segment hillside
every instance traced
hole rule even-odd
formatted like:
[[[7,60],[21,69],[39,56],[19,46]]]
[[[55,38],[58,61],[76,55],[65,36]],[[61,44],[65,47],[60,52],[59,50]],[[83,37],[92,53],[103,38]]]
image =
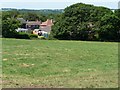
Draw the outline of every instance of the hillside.
[[[66,88],[64,87],[73,88],[113,88],[118,87],[118,44],[116,43],[104,42],[94,42],[76,41],[72,41],[46,40],[29,40],[9,39],[3,39],[2,43],[3,45],[3,54],[2,52],[3,60],[3,64],[2,68],[3,74],[3,83],[2,83],[4,88],[23,87],[35,87],[42,88],[55,87]]]

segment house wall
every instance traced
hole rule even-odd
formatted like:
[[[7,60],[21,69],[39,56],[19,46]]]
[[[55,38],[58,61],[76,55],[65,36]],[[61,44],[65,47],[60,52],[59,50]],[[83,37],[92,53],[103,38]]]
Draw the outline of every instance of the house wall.
[[[42,26],[39,28],[43,31],[50,33],[51,29],[51,26]]]

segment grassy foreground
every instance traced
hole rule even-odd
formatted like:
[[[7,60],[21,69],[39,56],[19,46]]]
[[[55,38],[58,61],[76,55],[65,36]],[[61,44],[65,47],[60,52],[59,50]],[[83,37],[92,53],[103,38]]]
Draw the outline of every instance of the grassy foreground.
[[[3,60],[2,59],[3,75],[3,88],[14,87],[25,87],[29,88],[33,87],[42,88],[54,87],[65,88],[105,88],[118,87],[118,44],[116,43],[104,42],[95,42],[75,41],[69,41],[49,40],[29,40],[9,39],[4,39],[2,40],[3,48],[2,54]]]

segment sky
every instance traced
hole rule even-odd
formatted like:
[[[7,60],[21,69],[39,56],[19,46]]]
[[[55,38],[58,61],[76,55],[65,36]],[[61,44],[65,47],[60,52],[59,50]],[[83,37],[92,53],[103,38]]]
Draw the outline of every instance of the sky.
[[[91,4],[97,6],[102,6],[107,7],[113,9],[117,9],[118,7],[118,3],[120,0],[28,0],[30,1],[26,0],[1,0],[0,7],[3,8],[10,8],[25,9],[62,9],[66,8],[66,7],[71,5],[75,3],[79,3],[82,2],[80,3]]]

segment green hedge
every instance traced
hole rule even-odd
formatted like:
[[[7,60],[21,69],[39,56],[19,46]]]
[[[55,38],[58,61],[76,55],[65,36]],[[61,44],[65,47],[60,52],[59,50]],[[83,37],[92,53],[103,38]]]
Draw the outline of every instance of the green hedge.
[[[30,39],[29,35],[25,33],[18,33],[17,35],[16,33],[16,38],[21,39]]]
[[[42,40],[46,40],[47,39],[43,36],[38,36],[38,38]]]
[[[38,38],[38,35],[33,34],[29,34],[29,36],[31,39],[34,38]]]

